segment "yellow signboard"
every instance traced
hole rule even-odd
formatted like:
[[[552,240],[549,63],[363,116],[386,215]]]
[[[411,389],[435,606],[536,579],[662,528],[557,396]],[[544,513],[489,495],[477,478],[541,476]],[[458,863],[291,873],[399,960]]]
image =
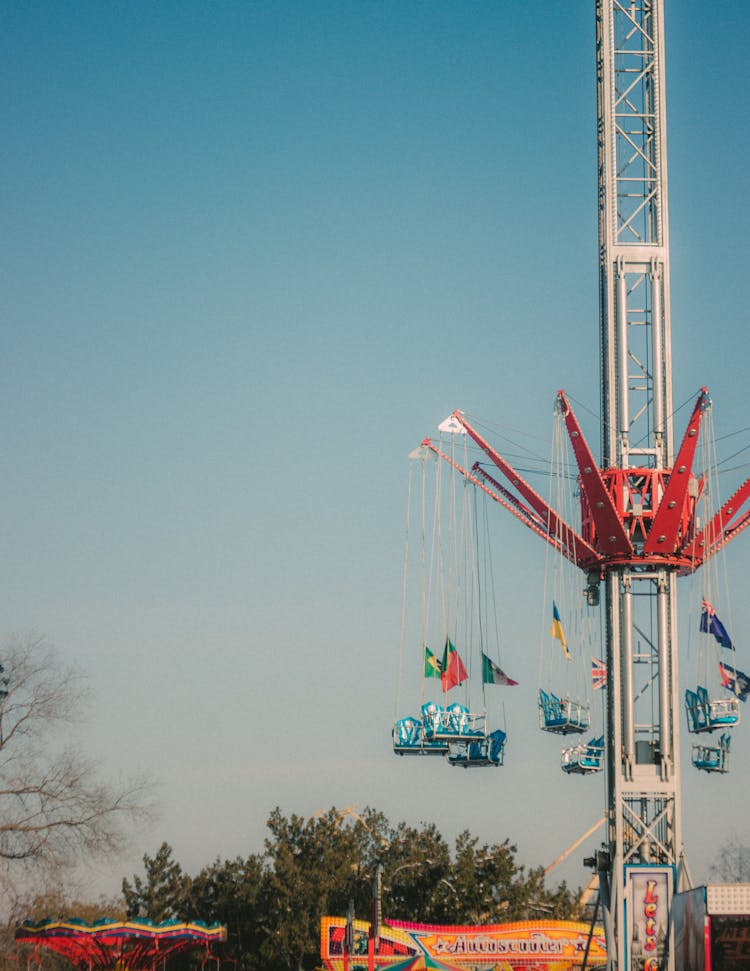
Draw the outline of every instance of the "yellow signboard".
[[[436,968],[443,964],[472,971],[572,971],[581,966],[588,946],[587,967],[592,971],[606,962],[606,949],[602,929],[597,927],[589,941],[589,925],[575,922],[546,920],[479,926],[426,925],[392,921],[381,925],[377,952],[372,963],[375,968],[383,971],[413,956],[424,955],[433,961]],[[323,917],[321,925],[321,958],[328,971],[365,971],[368,967],[369,923],[354,920],[351,945],[346,954],[345,941],[346,918]]]

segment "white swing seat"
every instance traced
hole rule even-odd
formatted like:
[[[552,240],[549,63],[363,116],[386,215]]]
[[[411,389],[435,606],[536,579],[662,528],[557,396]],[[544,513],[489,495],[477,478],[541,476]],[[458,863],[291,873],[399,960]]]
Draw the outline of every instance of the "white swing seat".
[[[696,691],[686,690],[685,695],[685,702],[688,724],[688,730],[692,733],[712,732],[717,729],[730,727],[739,723],[740,719],[739,701],[736,697],[728,698],[709,698],[707,688],[698,685]]]
[[[592,738],[588,743],[582,744],[563,750],[561,758],[561,769],[568,774],[589,774],[601,771],[603,767],[604,743],[603,736]]]
[[[565,734],[583,733],[589,729],[590,721],[590,715],[588,706],[570,699],[560,698],[553,694],[540,689],[539,694],[539,706],[540,726],[542,730],[557,734]]]
[[[461,738],[482,740],[485,736],[486,713],[471,713],[467,707],[458,703],[454,703],[445,707],[432,702],[427,702],[422,708],[424,732],[425,739],[435,741],[449,742]]]
[[[694,745],[692,752],[692,764],[697,768],[706,772],[719,773],[727,773],[729,768],[730,735],[721,735],[718,746]]]
[[[445,756],[449,749],[447,742],[436,741],[425,738],[423,723],[418,719],[410,716],[398,720],[393,727],[392,736],[394,753],[400,756],[407,755],[432,755]]]

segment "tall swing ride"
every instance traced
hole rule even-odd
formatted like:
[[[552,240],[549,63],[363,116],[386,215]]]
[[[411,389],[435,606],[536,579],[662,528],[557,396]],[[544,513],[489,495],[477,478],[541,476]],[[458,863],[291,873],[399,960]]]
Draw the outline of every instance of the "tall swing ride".
[[[645,970],[675,966],[666,946],[670,899],[683,874],[679,736],[679,719],[684,707],[688,731],[696,737],[691,761],[699,771],[728,772],[731,731],[739,723],[739,703],[750,691],[750,680],[733,663],[733,643],[714,606],[725,615],[716,563],[728,544],[750,525],[750,478],[722,503],[716,485],[709,392],[700,388],[681,440],[674,436],[669,277],[663,0],[595,0],[599,215],[601,455],[597,461],[564,390],[557,393],[554,411],[569,444],[580,501],[573,515],[541,496],[459,410],[441,428],[451,441],[425,439],[417,453],[424,476],[430,456],[451,472],[448,489],[437,471],[431,516],[433,543],[423,543],[422,637],[419,649],[425,687],[441,682],[443,704],[424,698],[420,715],[397,719],[392,737],[398,755],[438,755],[459,766],[500,766],[504,760],[505,727],[493,726],[486,707],[487,685],[512,681],[487,650],[491,639],[485,613],[488,591],[480,579],[478,496],[499,505],[545,541],[560,560],[585,577],[584,607],[602,615],[604,658],[592,658],[590,674],[606,689],[606,716],[602,732],[582,741],[591,730],[591,706],[567,684],[557,690],[539,687],[539,717],[542,730],[581,740],[563,753],[562,769],[573,774],[605,770],[607,846],[591,860],[598,873],[610,969],[625,969],[638,954]],[[677,579],[698,574],[704,583],[698,629],[702,640],[696,681],[685,690],[683,707],[678,694]],[[556,591],[550,633],[567,661],[566,627],[572,606]],[[451,690],[471,684],[473,669],[483,676],[481,705],[448,701]],[[465,665],[456,645],[479,643],[479,662]],[[447,503],[450,536],[440,531],[440,503]],[[421,537],[429,535],[423,499]],[[648,914],[646,931],[637,923],[640,911]],[[470,460],[468,443],[481,459]],[[429,645],[443,644],[442,656]],[[457,476],[467,488],[455,489]],[[429,629],[435,614],[440,626]]]

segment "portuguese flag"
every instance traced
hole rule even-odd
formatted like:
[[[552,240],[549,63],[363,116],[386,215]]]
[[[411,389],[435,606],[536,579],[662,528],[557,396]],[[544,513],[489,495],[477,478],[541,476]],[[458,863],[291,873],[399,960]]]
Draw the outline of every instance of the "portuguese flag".
[[[442,663],[441,683],[444,691],[448,691],[452,688],[460,684],[468,678],[468,674],[462,660],[455,647],[448,637],[446,640]]]

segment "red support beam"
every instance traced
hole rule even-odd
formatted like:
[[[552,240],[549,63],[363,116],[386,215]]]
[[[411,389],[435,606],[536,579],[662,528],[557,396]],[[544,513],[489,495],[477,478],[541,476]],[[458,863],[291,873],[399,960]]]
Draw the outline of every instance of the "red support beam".
[[[651,526],[648,538],[643,548],[644,555],[653,555],[664,554],[670,556],[676,552],[681,541],[680,532],[692,469],[702,418],[710,402],[707,389],[702,388],[695,405],[662,498],[659,504]]]
[[[695,568],[701,565],[750,525],[750,510],[746,510],[741,518],[737,519],[750,496],[750,479],[747,479],[696,536],[686,549],[684,555],[695,563]]]
[[[527,506],[514,496],[504,498],[491,490],[473,474],[456,463],[425,438],[422,443],[445,460],[507,510],[583,570],[589,570],[599,565],[600,557],[596,550],[565,522],[539,494],[501,457],[457,410],[453,415],[471,437],[525,501]]]
[[[421,442],[422,446],[428,448],[438,457],[444,460],[463,476],[479,488],[494,501],[503,507],[538,535],[560,550],[561,545],[553,541],[539,521],[516,501],[511,503],[491,489],[475,475],[470,471],[466,469],[437,447],[430,439],[426,438]]]
[[[625,557],[634,556],[634,549],[625,529],[619,513],[612,499],[591,451],[583,435],[572,408],[562,389],[557,396],[579,470],[581,488],[585,492],[592,517],[595,525],[599,551],[606,559],[612,556]]]

